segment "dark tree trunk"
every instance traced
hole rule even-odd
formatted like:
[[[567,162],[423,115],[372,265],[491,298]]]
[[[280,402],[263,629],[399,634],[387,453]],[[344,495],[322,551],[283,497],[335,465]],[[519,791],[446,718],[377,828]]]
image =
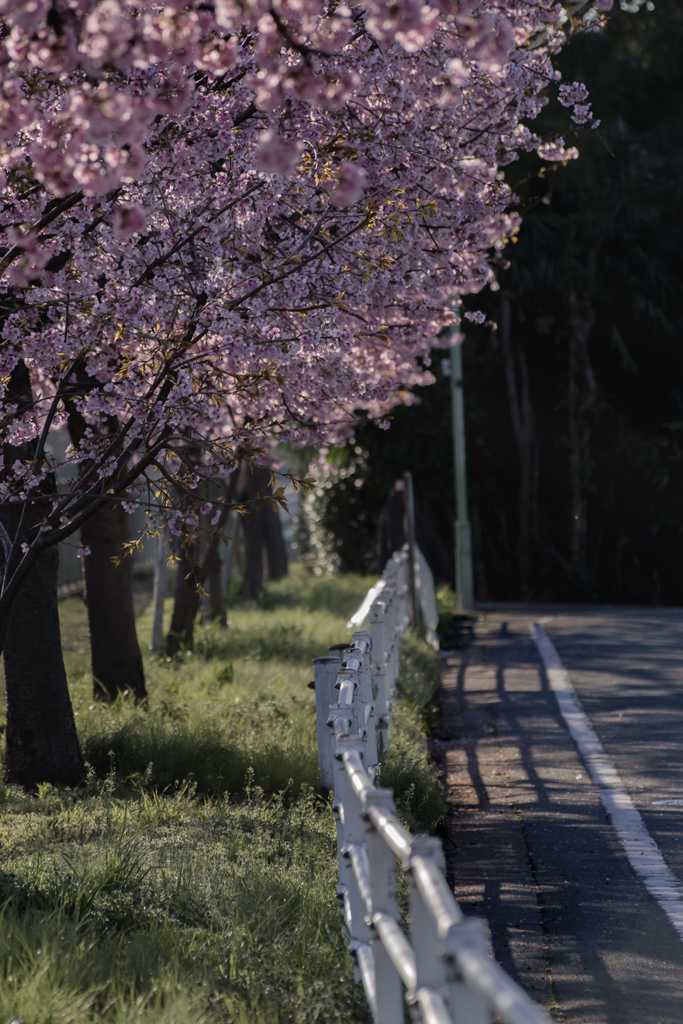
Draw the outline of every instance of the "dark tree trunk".
[[[193,642],[194,626],[201,600],[199,586],[201,582],[201,568],[199,562],[199,546],[196,540],[184,536],[179,546],[176,574],[174,605],[170,629],[167,639],[167,655],[173,656],[179,653],[183,647],[191,650]]]
[[[256,599],[261,591],[263,582],[263,557],[265,540],[263,526],[263,518],[258,508],[251,508],[243,518],[242,522],[245,540],[245,568],[242,587],[242,596],[248,600]]]
[[[279,516],[276,510],[264,503],[259,511],[264,520],[263,527],[267,557],[269,580],[278,580],[287,576],[288,568],[287,552]]]
[[[532,595],[533,587],[532,543],[537,534],[538,504],[538,450],[536,432],[536,414],[529,397],[529,378],[526,357],[521,347],[513,343],[511,331],[511,298],[509,293],[503,292],[501,296],[501,346],[512,425],[518,452],[519,478],[518,493],[518,532],[517,556],[521,599],[527,599]]]
[[[202,536],[202,543],[186,534],[180,539],[178,556],[174,607],[171,625],[167,640],[167,654],[172,657],[183,648],[192,649],[195,621],[201,604],[201,588],[208,583],[210,601],[215,601],[213,606],[219,613],[218,618],[227,626],[220,584],[219,530],[223,529],[227,518],[229,504],[234,500],[239,473],[236,468],[229,481],[225,495],[226,506],[215,531],[208,528]]]
[[[41,553],[23,581],[12,604],[3,652],[7,709],[7,726],[4,771],[5,781],[33,789],[41,782],[72,786],[81,785],[85,779],[85,768],[78,741],[61,648],[57,595],[58,549],[52,546]],[[26,368],[22,362],[12,374],[7,392],[19,403],[32,400],[30,378]],[[3,522],[10,536],[15,536],[21,510],[16,504],[2,509]],[[16,457],[29,457],[32,451],[7,447],[4,454],[9,463]],[[37,500],[31,515],[31,522],[41,521],[43,510]],[[55,485],[51,480],[45,490]]]
[[[470,502],[470,513],[475,591],[475,600],[484,602],[490,600],[483,549],[482,529],[478,501],[471,497]]]
[[[90,635],[94,698],[112,701],[120,694],[132,693],[137,701],[144,701],[147,697],[142,656],[137,637],[133,597],[133,569],[131,556],[122,557],[118,565],[112,559],[123,556],[125,544],[130,540],[129,516],[119,502],[113,502],[99,512],[81,528],[81,542],[92,552],[84,557],[84,577]]]
[[[5,680],[7,700],[7,729],[4,780],[33,790],[41,782],[71,786],[81,785],[85,778],[84,762],[79,747],[62,654],[57,601],[58,550],[52,547],[42,553],[24,581],[13,604],[4,653]]]
[[[105,506],[81,528],[81,542],[92,552],[84,558],[83,575],[88,614],[94,699],[114,701],[119,694],[132,693],[138,702],[147,698],[142,657],[138,643],[134,611],[132,558],[126,555],[117,566],[112,559],[124,556],[124,546],[130,539],[129,516],[118,501]],[[68,428],[71,440],[75,445],[81,441],[87,426],[82,414],[69,402]],[[116,429],[113,421],[109,428]]]
[[[588,350],[588,342],[595,316],[590,300],[585,297],[579,298],[573,288],[569,294],[568,410],[570,462],[569,470],[570,486],[570,555],[572,574],[576,583],[580,586],[584,583],[586,572],[587,505],[587,489],[590,473],[591,411],[597,397],[597,387]]]
[[[267,561],[267,571],[269,580],[277,580],[287,575],[288,567],[287,554],[278,513],[265,500],[253,506],[243,518],[246,563],[243,584],[243,596],[247,599],[255,599],[262,589],[264,572],[264,554]],[[247,474],[245,493],[245,500],[254,501],[261,497],[272,495],[272,487],[270,483],[271,473],[266,467],[253,467]]]
[[[202,621],[217,622],[222,626],[227,626],[225,603],[221,585],[221,571],[222,565],[217,543],[208,547],[204,565],[205,585],[207,593],[204,602],[204,606],[202,610]]]

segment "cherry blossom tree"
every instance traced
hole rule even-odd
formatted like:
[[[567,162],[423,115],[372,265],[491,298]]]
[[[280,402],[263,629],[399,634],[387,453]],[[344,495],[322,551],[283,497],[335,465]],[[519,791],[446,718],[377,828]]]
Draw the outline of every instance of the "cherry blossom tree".
[[[575,156],[560,139],[539,139],[529,126],[556,82],[551,59],[565,39],[563,7],[548,0],[451,0],[326,4],[313,0],[227,0],[159,5],[108,0],[1,0],[0,129],[3,188],[1,272],[3,276],[0,418],[4,446],[0,486],[0,536],[3,558],[0,597],[0,641],[4,641],[26,580],[56,543],[81,529],[106,506],[144,502],[153,528],[162,518],[176,534],[193,535],[202,513],[220,530],[231,501],[203,498],[202,481],[226,477],[242,459],[253,460],[278,441],[319,445],[348,437],[360,408],[381,421],[417,381],[428,381],[429,347],[441,329],[455,323],[453,296],[479,290],[491,276],[487,257],[519,225],[503,169],[523,150],[537,149],[547,160]],[[50,433],[69,422],[73,444],[66,455],[73,482],[57,488],[48,448]],[[560,93],[579,124],[592,120],[585,92],[577,82]]]

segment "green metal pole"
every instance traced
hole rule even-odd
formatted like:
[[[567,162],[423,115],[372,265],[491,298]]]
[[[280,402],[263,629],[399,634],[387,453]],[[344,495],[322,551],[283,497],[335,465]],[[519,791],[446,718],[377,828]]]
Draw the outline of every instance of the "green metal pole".
[[[463,385],[462,374],[462,352],[460,343],[450,349],[451,367],[451,389],[456,505],[455,537],[457,610],[461,612],[472,610],[474,602],[470,523],[468,516],[466,470],[466,456]]]
[[[409,582],[412,624],[418,626],[420,621],[420,607],[417,597],[415,564],[415,518],[414,497],[412,473],[408,471],[404,473],[403,479],[404,487],[404,528],[408,546],[409,570]]]

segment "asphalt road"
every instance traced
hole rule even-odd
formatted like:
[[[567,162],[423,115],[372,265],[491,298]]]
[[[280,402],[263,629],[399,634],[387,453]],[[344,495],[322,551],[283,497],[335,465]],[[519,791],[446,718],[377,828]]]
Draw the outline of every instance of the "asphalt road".
[[[567,730],[530,635],[530,624],[540,622],[558,651],[584,709],[668,866],[683,883],[683,609],[575,608],[496,608],[481,613],[474,644],[447,658],[441,691],[442,725],[432,749],[443,761],[449,792],[447,856],[451,881],[463,911],[488,918],[497,960],[559,1021],[585,1024],[683,1024],[683,941],[630,865],[594,785]]]

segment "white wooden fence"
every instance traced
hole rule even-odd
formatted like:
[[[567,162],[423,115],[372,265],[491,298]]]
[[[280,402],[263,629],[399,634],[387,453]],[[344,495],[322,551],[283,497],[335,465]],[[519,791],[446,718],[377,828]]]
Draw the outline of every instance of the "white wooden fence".
[[[440,840],[409,833],[396,817],[391,790],[377,787],[380,754],[388,750],[388,731],[394,707],[401,637],[411,619],[408,547],[390,560],[380,581],[371,589],[349,626],[360,626],[369,621],[370,630],[356,629],[351,646],[313,660],[321,785],[334,794],[339,870],[339,895],[357,979],[363,984],[376,1024],[404,1024],[406,999],[424,1024],[489,1024],[492,1011],[506,1024],[549,1024],[549,1018],[491,957],[486,922],[463,915],[447,883]],[[408,874],[410,889],[410,940],[402,929],[396,895],[396,859]]]

